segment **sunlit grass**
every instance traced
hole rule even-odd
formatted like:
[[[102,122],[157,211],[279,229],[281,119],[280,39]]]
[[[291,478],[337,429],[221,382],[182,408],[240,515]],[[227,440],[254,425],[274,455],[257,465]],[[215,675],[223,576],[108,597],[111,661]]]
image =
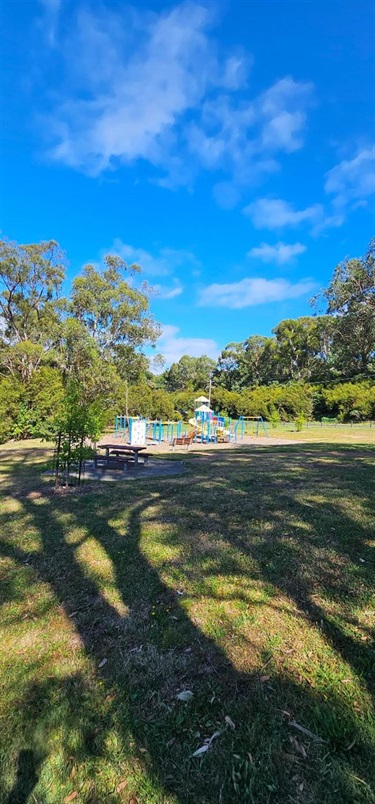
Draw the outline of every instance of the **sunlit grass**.
[[[374,654],[374,463],[371,451],[307,446],[254,452],[189,453],[186,457],[190,472],[179,478],[99,485],[93,490],[55,495],[43,472],[47,453],[42,445],[7,445],[2,464],[4,495],[1,510],[2,559],[0,565],[2,615],[0,623],[1,726],[0,802],[35,801],[40,804],[56,804],[76,792],[78,801],[160,804],[228,802],[324,804],[373,801],[375,729],[372,705]],[[176,700],[177,693],[187,689],[194,694],[189,704]],[[208,750],[199,757],[191,755],[216,733]]]
[[[349,424],[351,423],[322,425],[317,422],[305,423],[301,431],[297,431],[294,422],[278,424],[274,429],[270,423],[266,423],[269,437],[272,437],[305,442],[320,443],[328,443],[367,444],[375,446],[375,422],[371,426],[369,422]],[[255,435],[255,427],[247,425],[245,432],[250,435]],[[263,431],[259,430],[259,436],[264,437]]]

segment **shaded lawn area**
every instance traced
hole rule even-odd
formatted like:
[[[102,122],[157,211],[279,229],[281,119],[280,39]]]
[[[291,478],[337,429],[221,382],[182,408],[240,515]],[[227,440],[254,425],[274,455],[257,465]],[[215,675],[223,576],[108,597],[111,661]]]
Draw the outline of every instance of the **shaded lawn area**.
[[[1,696],[1,760],[0,801],[5,804],[76,802],[201,803],[374,802],[375,724],[372,702],[375,655],[373,637],[375,453],[365,446],[359,449],[313,445],[185,455],[190,473],[178,478],[99,484],[74,493],[55,495],[42,473],[47,451],[28,444],[1,449],[2,503],[0,660]],[[183,689],[194,693],[188,703],[175,699]],[[209,749],[196,757],[191,755],[210,740]]]

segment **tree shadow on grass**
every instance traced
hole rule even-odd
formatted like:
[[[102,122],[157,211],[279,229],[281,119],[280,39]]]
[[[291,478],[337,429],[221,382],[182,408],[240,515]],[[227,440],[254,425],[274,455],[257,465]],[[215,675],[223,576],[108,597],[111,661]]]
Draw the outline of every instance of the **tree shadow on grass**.
[[[186,575],[186,586],[199,581],[202,596],[211,594],[213,578],[220,582],[230,573],[247,582],[260,580],[294,601],[298,612],[315,628],[326,612],[313,601],[305,564],[327,546],[314,524],[332,516],[343,530],[354,525],[333,506],[299,498],[300,490],[288,485],[275,505],[273,483],[277,483],[277,461],[268,469],[261,467],[263,483],[256,489],[259,456],[252,456],[253,466],[240,456],[227,453],[202,461],[196,460],[195,477],[145,483],[135,489],[126,486],[63,498],[25,499],[22,507],[40,533],[43,548],[28,560],[39,579],[48,584],[74,626],[90,663],[90,670],[62,678],[51,678],[32,684],[20,702],[25,714],[17,744],[37,745],[52,758],[66,795],[80,784],[81,801],[96,802],[121,800],[113,787],[106,787],[110,767],[117,767],[120,781],[123,760],[133,752],[139,760],[132,782],[141,801],[216,802],[295,802],[371,801],[371,740],[367,729],[354,709],[344,705],[339,691],[330,683],[324,693],[311,687],[308,680],[288,674],[288,667],[273,663],[273,651],[265,652],[251,672],[242,672],[229,661],[227,653],[188,616],[188,609],[172,583],[161,579],[170,569],[167,559],[158,570],[149,562],[143,542],[144,531],[164,522],[166,546],[181,549],[182,575]],[[79,545],[98,543],[113,568],[115,590],[127,612],[120,612],[118,603],[109,600],[96,577],[89,575],[77,553],[77,543],[68,539],[75,527],[80,529]],[[335,623],[328,622],[324,637],[355,671],[366,679],[371,657],[370,649],[347,634]],[[350,590],[356,603],[356,581],[368,584],[369,565],[358,566],[352,588],[348,580],[338,585],[322,563],[317,574],[337,601]],[[195,550],[203,531],[215,537],[210,567],[196,561]],[[338,536],[329,536],[332,556],[346,555],[350,547]],[[289,723],[294,717],[325,740],[321,742],[297,732]],[[280,530],[282,524],[300,542],[306,532],[310,539],[300,553]],[[192,758],[192,753],[217,731],[221,732],[203,758]],[[20,566],[25,560],[25,553],[8,542],[3,551]],[[355,522],[355,545],[366,551],[367,532]],[[251,510],[259,520],[266,515],[268,530],[252,532]],[[175,700],[177,692],[192,688],[195,697],[187,705]],[[259,679],[270,662],[273,670],[270,684]],[[296,467],[292,455],[282,470],[290,477]],[[310,485],[322,467],[307,467]],[[339,488],[350,488],[351,478],[344,472]],[[254,576],[242,560],[243,556],[254,561]],[[335,456],[336,474],[340,469],[340,457]],[[236,725],[234,730],[225,719],[228,715]],[[83,770],[92,782],[82,781]],[[297,736],[299,748],[289,739]],[[305,522],[305,533],[296,522]],[[228,542],[232,552],[228,566]],[[51,794],[47,801],[61,800]],[[78,777],[70,775],[79,766]],[[69,526],[63,519],[69,513]]]
[[[29,749],[24,749],[19,752],[17,765],[16,780],[14,785],[6,800],[8,804],[26,804],[38,780],[38,775],[37,773],[40,762],[36,757],[34,751]]]

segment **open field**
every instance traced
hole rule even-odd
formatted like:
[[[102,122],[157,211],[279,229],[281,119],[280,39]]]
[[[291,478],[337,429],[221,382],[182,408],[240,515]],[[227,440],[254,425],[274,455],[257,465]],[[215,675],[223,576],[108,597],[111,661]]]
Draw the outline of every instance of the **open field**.
[[[43,445],[27,442],[0,447],[1,506],[0,735],[1,757],[0,804],[57,804],[61,802],[157,804],[226,804],[232,802],[321,804],[375,802],[374,625],[375,470],[374,429],[347,444],[299,444],[264,448],[185,453],[188,474],[177,477],[90,486],[71,493],[53,493],[50,479],[42,473],[50,451]],[[192,691],[190,701],[176,700],[179,692]],[[310,430],[294,434],[299,441],[312,434]]]
[[[366,423],[327,425],[322,425],[316,421],[303,426],[302,432],[297,432],[294,423],[284,423],[272,428],[267,422],[267,427],[270,438],[278,438],[296,440],[306,442],[327,444],[328,443],[364,444],[363,443],[375,445],[375,424]],[[250,429],[248,426],[247,431],[252,432],[254,428]]]

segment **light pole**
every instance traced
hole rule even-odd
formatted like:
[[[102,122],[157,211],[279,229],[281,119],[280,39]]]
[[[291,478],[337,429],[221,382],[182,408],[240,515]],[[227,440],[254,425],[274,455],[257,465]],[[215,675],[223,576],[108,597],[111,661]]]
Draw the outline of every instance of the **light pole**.
[[[209,379],[209,407],[211,407],[211,400],[212,382],[212,374],[210,374]]]

